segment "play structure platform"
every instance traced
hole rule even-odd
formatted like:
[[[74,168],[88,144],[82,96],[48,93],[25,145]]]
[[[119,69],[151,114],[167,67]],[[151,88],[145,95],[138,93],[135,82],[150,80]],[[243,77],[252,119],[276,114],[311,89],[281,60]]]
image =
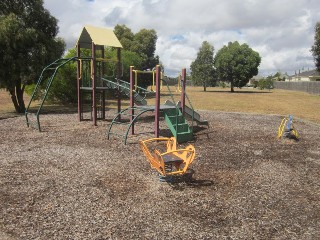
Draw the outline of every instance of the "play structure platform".
[[[143,114],[149,112],[156,112],[156,106],[152,105],[144,105],[140,106],[129,107],[123,110],[114,117],[111,123],[107,132],[108,139],[110,139],[111,135],[119,135],[124,137],[124,144],[126,144],[130,129],[133,129],[134,125]],[[181,112],[181,110],[176,107],[171,105],[161,104],[159,107],[159,111],[163,113],[165,122],[174,136],[180,141],[177,142],[186,142],[192,140],[193,136],[192,130],[184,117]],[[116,125],[126,125],[126,131],[120,133],[114,130]],[[123,118],[123,116],[133,117],[133,119],[128,122],[118,120]]]
[[[28,127],[33,127],[41,131],[40,116],[44,103],[47,98],[50,88],[60,68],[68,64],[74,63],[77,67],[76,79],[77,83],[78,109],[78,121],[92,120],[95,127],[97,124],[97,120],[105,120],[107,91],[111,91],[116,96],[117,104],[117,112],[110,125],[107,132],[108,139],[113,135],[122,135],[126,144],[130,129],[133,136],[135,134],[134,125],[138,120],[140,116],[147,112],[152,112],[154,115],[154,132],[155,138],[159,138],[160,130],[159,123],[161,114],[164,119],[173,136],[179,143],[189,141],[193,139],[193,123],[195,122],[199,125],[208,125],[208,122],[200,119],[200,115],[193,109],[191,102],[185,91],[186,81],[186,68],[182,69],[181,77],[178,81],[181,87],[180,103],[176,104],[174,100],[173,95],[158,64],[153,71],[136,70],[130,65],[130,82],[122,80],[123,76],[123,66],[121,60],[121,51],[122,45],[111,29],[104,29],[85,25],[77,43],[77,56],[71,58],[59,59],[53,62],[44,68],[38,80],[25,113],[26,121]],[[148,83],[152,90],[145,89],[139,86],[138,82],[141,75],[147,76]],[[116,51],[116,58],[105,58],[105,46],[113,47]],[[167,88],[169,99],[164,104],[160,104],[160,96],[163,85]],[[130,100],[130,107],[123,109],[121,107],[121,100],[123,95],[127,96]],[[155,106],[149,106],[146,100],[151,95],[155,97]],[[120,133],[115,130],[117,125],[125,125],[125,131],[121,130]],[[91,56],[88,57],[82,50],[91,50]],[[38,105],[30,107],[33,100],[38,100]],[[125,116],[130,119],[122,121]],[[113,74],[109,75],[111,69]],[[187,98],[189,106],[186,105]]]

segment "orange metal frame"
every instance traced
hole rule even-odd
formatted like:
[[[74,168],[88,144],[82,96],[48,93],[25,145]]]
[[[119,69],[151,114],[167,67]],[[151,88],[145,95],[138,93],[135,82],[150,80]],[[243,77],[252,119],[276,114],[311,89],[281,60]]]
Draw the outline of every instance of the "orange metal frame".
[[[151,166],[157,170],[162,176],[168,176],[181,175],[185,174],[189,166],[195,158],[195,149],[193,145],[189,145],[183,149],[176,149],[176,139],[173,137],[169,138],[153,138],[145,140],[140,141],[140,146]],[[164,159],[169,156],[174,160],[169,162],[171,163],[167,163]],[[168,171],[166,165],[170,164],[171,171]],[[160,149],[161,147],[166,150],[163,153]]]

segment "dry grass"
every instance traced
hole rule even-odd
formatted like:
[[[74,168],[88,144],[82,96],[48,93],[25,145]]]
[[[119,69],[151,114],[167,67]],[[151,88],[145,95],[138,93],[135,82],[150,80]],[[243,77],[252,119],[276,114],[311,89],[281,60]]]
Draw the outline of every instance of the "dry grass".
[[[240,112],[266,114],[273,114],[285,116],[291,114],[296,117],[314,122],[320,124],[320,107],[320,96],[296,91],[289,91],[277,89],[273,89],[272,91],[265,90],[263,91],[251,88],[237,89],[235,93],[231,93],[228,88],[207,88],[207,92],[204,92],[202,87],[188,87],[187,92],[189,97],[192,102],[194,109],[208,110],[213,111]],[[14,115],[14,109],[8,93],[0,89],[0,98],[1,102],[0,109],[0,117],[4,115]],[[168,91],[164,89],[162,91],[163,95],[161,101],[163,103],[166,99],[170,99]],[[116,108],[116,101],[107,101],[107,108]],[[176,102],[179,99],[179,94],[173,86],[170,90],[174,93]],[[129,104],[129,100],[123,100],[123,107],[127,107]],[[154,98],[148,99],[148,104],[154,104]],[[28,103],[29,99],[27,95],[24,100]],[[66,110],[65,107],[61,110]]]
[[[11,107],[13,111],[13,107],[12,104],[9,94],[10,93],[4,90],[5,89],[0,89],[0,95],[1,101],[0,110],[2,111],[6,109],[6,108],[10,109]]]
[[[188,95],[195,109],[216,111],[237,112],[284,115],[285,116],[291,114],[302,119],[308,120],[320,124],[320,107],[320,95],[312,95],[304,92],[280,90],[281,89],[274,89],[270,91],[266,90],[263,91],[251,88],[237,89],[235,93],[231,93],[229,88],[207,88],[207,92],[204,92],[202,87],[188,87],[187,90]]]

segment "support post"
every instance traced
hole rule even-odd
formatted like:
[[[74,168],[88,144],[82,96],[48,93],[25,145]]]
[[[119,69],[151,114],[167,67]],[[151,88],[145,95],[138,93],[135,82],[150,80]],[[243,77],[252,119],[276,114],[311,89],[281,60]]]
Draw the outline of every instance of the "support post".
[[[82,116],[81,118],[82,113],[81,110],[82,108],[81,103],[82,105],[81,96],[81,77],[82,79],[81,72],[81,67],[82,67],[80,63],[81,59],[80,60],[81,54],[80,44],[77,44],[77,59],[78,57],[77,66],[77,86],[78,104],[78,118],[79,122],[82,120]]]
[[[156,68],[156,94],[155,111],[155,137],[158,138],[159,136],[160,129],[159,127],[160,109],[160,90],[161,74],[161,70],[159,65],[157,65]]]
[[[185,98],[186,82],[186,68],[184,68],[182,69],[181,82],[181,109],[183,115],[184,115],[185,107]]]
[[[134,88],[134,76],[135,78],[134,74],[137,74],[133,72],[133,68],[135,67],[131,66],[130,67],[130,108],[131,108],[130,112],[131,118],[130,116],[130,121],[132,122],[134,118],[134,108],[133,110],[134,104],[134,92],[133,94]],[[134,123],[132,123],[131,128],[131,134],[134,135]]]
[[[105,119],[105,89],[103,89],[101,93],[102,97],[101,95],[102,101],[101,105],[102,111],[101,109],[102,113],[102,119]],[[102,69],[101,72],[101,76],[99,77],[103,77],[104,75],[104,69],[105,65],[104,61],[102,61],[101,64]],[[104,60],[105,55],[104,46],[101,51],[102,60],[103,58]],[[103,82],[102,85],[103,87]]]
[[[117,48],[117,76],[118,86],[120,83],[119,79],[121,78],[121,48]],[[117,108],[118,112],[118,114],[121,110],[121,98],[120,85],[118,88],[118,97],[117,101],[118,109]],[[119,115],[119,120],[120,122],[121,118]]]
[[[93,122],[94,126],[97,126],[97,116],[96,99],[96,47],[93,41],[92,43],[92,66],[91,64],[92,70],[91,68],[92,77],[91,75],[92,81],[92,106],[93,118]]]

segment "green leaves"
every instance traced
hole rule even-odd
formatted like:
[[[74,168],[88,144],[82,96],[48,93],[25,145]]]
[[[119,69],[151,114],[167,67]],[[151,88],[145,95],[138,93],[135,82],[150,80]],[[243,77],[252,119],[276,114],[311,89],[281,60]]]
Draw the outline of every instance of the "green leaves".
[[[236,40],[234,43],[230,42],[221,49],[220,49],[215,57],[215,66],[220,80],[230,82],[231,84],[231,90],[233,93],[235,87],[242,87],[246,85],[252,77],[258,74],[258,67],[261,62],[261,58],[258,53],[253,50],[246,44],[240,45]]]
[[[0,62],[1,66],[0,75],[0,83],[1,87],[5,87],[10,93],[16,93],[23,94],[24,86],[32,83],[36,81],[43,67],[47,65],[54,60],[58,58],[63,54],[65,46],[64,41],[56,36],[58,32],[57,21],[43,6],[43,0],[3,0],[0,4]],[[24,105],[20,100],[21,107],[15,105],[17,111],[24,111]],[[22,96],[12,96],[17,98],[22,99]]]
[[[154,55],[156,48],[157,35],[155,30],[151,29],[152,30],[146,29],[142,29],[134,35],[131,30],[131,29],[124,25],[115,25],[114,31],[119,40],[123,46],[124,50],[133,52],[139,55],[140,58],[142,59],[141,66],[135,66],[140,67],[144,69],[151,69],[155,67],[159,62],[159,57]]]
[[[199,49],[197,56],[197,58],[192,62],[190,67],[192,72],[191,73],[192,80],[195,85],[200,85],[204,86],[204,91],[206,91],[206,87],[213,84],[214,82],[214,72],[215,74],[214,65],[214,60],[213,56],[214,52],[214,47],[211,45],[206,41],[204,41]]]
[[[315,63],[315,65],[318,71],[320,71],[320,22],[318,22],[315,27],[314,45],[312,46],[311,51],[313,55]]]

